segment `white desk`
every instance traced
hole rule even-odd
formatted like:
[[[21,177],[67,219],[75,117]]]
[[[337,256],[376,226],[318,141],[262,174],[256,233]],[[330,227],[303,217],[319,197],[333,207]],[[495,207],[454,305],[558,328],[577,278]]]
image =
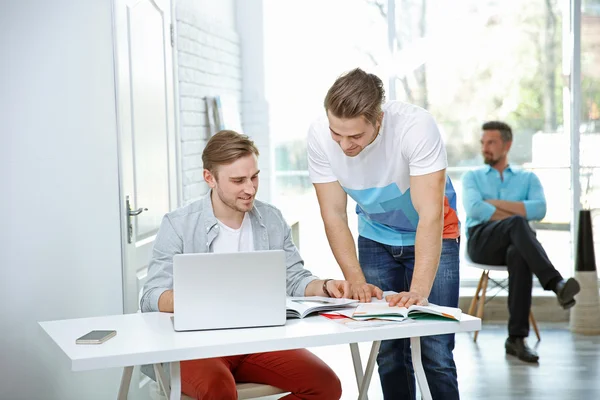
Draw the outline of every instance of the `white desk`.
[[[309,317],[302,320],[290,320],[283,326],[278,327],[186,332],[174,332],[170,313],[138,313],[132,314],[43,322],[39,322],[41,326],[71,360],[72,371],[80,371],[120,367],[124,368],[118,399],[126,398],[133,369],[135,365],[154,364],[159,382],[171,399],[181,399],[180,361],[243,354],[342,344],[350,344],[359,388],[359,399],[365,399],[381,340],[404,338],[411,338],[412,357],[416,378],[424,399],[431,399],[421,360],[419,337],[433,335],[480,330],[481,319],[464,314],[462,322],[446,321],[419,321],[402,324],[360,329],[351,329],[320,316]],[[101,330],[117,330],[117,336],[100,345],[75,345],[75,339],[94,329]],[[374,342],[364,375],[357,346],[358,342]],[[159,363],[170,363],[171,379],[170,391]]]

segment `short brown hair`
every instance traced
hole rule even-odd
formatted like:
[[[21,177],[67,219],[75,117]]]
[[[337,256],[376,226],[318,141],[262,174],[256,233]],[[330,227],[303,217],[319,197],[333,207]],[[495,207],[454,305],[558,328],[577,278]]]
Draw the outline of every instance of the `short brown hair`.
[[[513,135],[511,127],[508,124],[501,121],[488,121],[482,125],[482,130],[497,130],[500,132],[501,136],[503,142],[511,142],[513,139]]]
[[[367,73],[359,68],[357,68],[339,77],[328,91],[324,101],[324,106],[326,110],[338,118],[350,119],[362,116],[374,126],[382,110],[382,105],[385,98],[385,92],[383,84],[380,78],[373,74]]]
[[[208,170],[212,173],[216,175],[215,167],[222,165],[227,165],[232,163],[238,159],[253,154],[259,157],[259,151],[252,140],[246,135],[240,134],[231,130],[221,130],[211,137],[208,142],[202,153],[203,168]]]

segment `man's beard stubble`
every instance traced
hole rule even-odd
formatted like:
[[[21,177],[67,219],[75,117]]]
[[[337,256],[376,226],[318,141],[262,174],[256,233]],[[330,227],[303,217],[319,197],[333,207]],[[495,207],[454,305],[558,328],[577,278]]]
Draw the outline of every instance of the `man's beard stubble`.
[[[220,198],[221,202],[231,209],[235,210],[235,211],[244,213],[250,211],[241,208],[236,205],[235,200],[231,201],[228,200],[221,190],[217,189],[217,194]],[[254,204],[254,198],[252,202],[250,208],[252,208]]]
[[[493,158],[489,157],[483,156],[484,162],[484,163],[491,166],[492,167],[496,165],[499,161],[499,159],[494,160]]]

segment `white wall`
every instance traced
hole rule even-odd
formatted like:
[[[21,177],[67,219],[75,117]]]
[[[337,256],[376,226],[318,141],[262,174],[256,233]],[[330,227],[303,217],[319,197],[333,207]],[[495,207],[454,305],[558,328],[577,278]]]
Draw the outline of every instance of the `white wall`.
[[[100,399],[115,398],[118,387],[120,370],[78,373],[71,373],[67,359],[38,326],[36,321],[122,313],[122,296],[114,78],[113,69],[111,0],[3,1],[0,7],[0,159],[0,235],[0,399]]]
[[[183,203],[189,203],[208,191],[208,187],[203,179],[201,155],[207,141],[208,123],[205,102],[205,96],[229,95],[237,101],[241,101],[242,91],[239,38],[235,29],[235,20],[233,12],[233,0],[217,1],[178,0],[176,4],[177,34],[177,68],[180,102],[180,127],[182,166]]]
[[[0,212],[0,399],[115,399],[121,370],[72,373],[67,359],[39,327],[38,321],[122,313],[122,286],[116,127],[111,0],[0,1]],[[178,49],[191,49],[178,55],[181,104],[181,128],[183,177],[185,202],[202,193],[203,187],[198,172],[198,159],[204,146],[202,128],[203,96],[218,94],[224,89],[233,92],[242,101],[242,79],[257,77],[251,68],[242,74],[240,40],[237,33],[236,1],[177,0]],[[255,129],[252,135],[262,150],[263,181],[268,183],[268,129]],[[259,110],[250,116],[259,119],[266,104],[258,102]],[[268,193],[263,183],[259,194]],[[242,123],[250,127],[253,122],[249,119]]]
[[[263,0],[236,0],[236,11],[237,27],[241,40],[242,88],[242,115],[244,131],[253,138],[260,152],[260,167],[261,171],[260,186],[258,197],[266,201],[273,201],[273,195],[275,179],[275,165],[271,134],[269,124],[269,106],[265,94],[265,42],[264,9]]]

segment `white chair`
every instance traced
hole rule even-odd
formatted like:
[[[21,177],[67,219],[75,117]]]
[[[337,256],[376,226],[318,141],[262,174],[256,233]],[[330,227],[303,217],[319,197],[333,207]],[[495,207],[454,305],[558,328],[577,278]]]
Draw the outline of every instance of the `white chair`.
[[[470,258],[465,248],[464,250],[462,259],[469,265],[483,270],[474,296],[471,302],[468,312],[469,315],[473,315],[479,318],[483,321],[485,303],[497,295],[496,294],[486,301],[486,296],[488,289],[488,281],[492,281],[495,287],[508,291],[507,283],[508,277],[501,281],[497,281],[493,279],[489,278],[490,271],[500,271],[507,272],[507,265],[502,265],[500,266],[475,263]],[[530,309],[529,319],[537,337],[538,341],[541,339],[536,320],[531,310]],[[475,331],[474,336],[474,342],[477,342],[478,332],[480,331]],[[466,241],[464,246],[460,247],[466,247]],[[477,311],[476,315],[473,313]]]
[[[238,395],[238,399],[242,400],[245,399],[257,399],[262,397],[289,393],[272,386],[253,383],[240,383],[236,385]],[[154,400],[168,400],[167,395],[160,389],[160,385],[156,382],[152,382],[150,385],[150,397]],[[194,399],[182,393],[181,396],[181,400],[192,400]]]
[[[282,394],[287,393],[278,388],[272,386],[260,384],[252,383],[237,383],[236,386],[239,400],[248,399],[254,399],[267,396]],[[190,397],[182,394],[182,400],[195,400]]]

